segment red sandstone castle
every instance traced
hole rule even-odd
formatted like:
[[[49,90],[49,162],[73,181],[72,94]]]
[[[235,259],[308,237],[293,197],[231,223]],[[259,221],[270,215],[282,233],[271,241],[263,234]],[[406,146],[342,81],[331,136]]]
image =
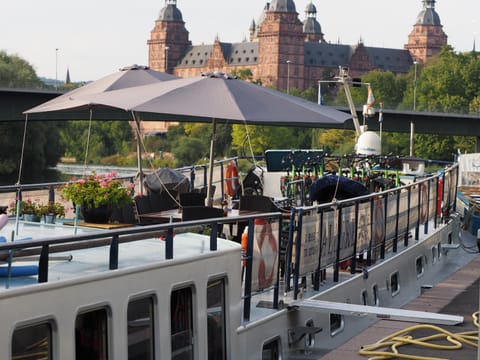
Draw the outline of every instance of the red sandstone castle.
[[[435,0],[423,0],[423,9],[419,14],[404,49],[391,49],[365,46],[362,42],[354,46],[327,42],[316,18],[317,11],[312,1],[305,9],[305,19],[301,22],[293,0],[272,0],[266,4],[257,22],[253,21],[249,28],[250,40],[234,43],[226,43],[216,39],[212,45],[192,45],[176,0],[166,0],[148,41],[149,51],[149,65],[152,69],[171,73],[183,77],[196,76],[203,72],[218,71],[229,73],[233,70],[250,69],[253,74],[253,79],[261,81],[263,85],[275,87],[279,89],[295,88],[302,90],[316,86],[319,79],[343,66],[350,67],[350,74],[359,75],[374,69],[388,70],[397,73],[407,73],[414,60],[423,63],[430,57],[438,53],[447,42],[447,36],[443,31],[439,16],[435,10]]]

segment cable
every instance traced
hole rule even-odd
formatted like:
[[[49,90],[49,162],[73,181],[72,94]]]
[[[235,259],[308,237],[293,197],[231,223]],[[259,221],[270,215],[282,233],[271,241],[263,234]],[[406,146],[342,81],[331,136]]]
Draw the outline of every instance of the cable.
[[[435,325],[424,324],[412,326],[394,333],[384,338],[373,344],[364,346],[360,349],[359,354],[365,356],[371,356],[369,360],[405,359],[418,360],[446,360],[443,358],[414,355],[400,353],[399,348],[408,345],[414,345],[430,349],[445,350],[460,350],[464,344],[472,347],[477,348],[479,339],[478,334],[479,323],[478,321],[479,313],[475,312],[472,316],[474,325],[478,330],[457,333],[453,333]],[[424,337],[415,339],[410,333],[420,330],[430,330],[437,333]],[[445,340],[448,344],[440,344],[432,343],[433,340]]]

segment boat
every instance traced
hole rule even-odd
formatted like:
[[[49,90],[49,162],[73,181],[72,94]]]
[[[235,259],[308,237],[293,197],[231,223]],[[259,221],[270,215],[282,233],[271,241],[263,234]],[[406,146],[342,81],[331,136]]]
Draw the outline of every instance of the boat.
[[[458,163],[441,163],[434,172],[420,171],[407,172],[401,158],[390,159],[376,154],[355,154],[347,167],[331,167],[333,161],[345,161],[344,157],[331,157],[319,150],[289,150],[266,151],[266,168],[254,165],[239,184],[244,191],[237,199],[223,203],[225,192],[235,188],[228,167],[236,158],[216,162],[217,206],[223,206],[221,215],[184,219],[182,208],[172,209],[162,223],[93,225],[70,219],[53,224],[35,223],[11,216],[0,231],[6,239],[0,245],[0,258],[5,276],[0,277],[0,359],[318,359],[378,320],[386,318],[437,324],[454,324],[464,321],[460,316],[403,310],[403,305],[474,259],[476,255],[461,249],[477,239],[461,230],[462,215],[457,212]],[[364,181],[370,191],[337,196],[337,187],[328,186],[331,197],[316,198],[309,185],[325,177],[348,185],[348,181]],[[190,175],[192,192],[213,185],[206,182],[209,166],[194,166],[182,169]],[[22,192],[24,197],[36,189],[54,195],[57,184],[17,185],[0,187],[0,192]],[[32,273],[22,273],[19,266],[28,266]]]

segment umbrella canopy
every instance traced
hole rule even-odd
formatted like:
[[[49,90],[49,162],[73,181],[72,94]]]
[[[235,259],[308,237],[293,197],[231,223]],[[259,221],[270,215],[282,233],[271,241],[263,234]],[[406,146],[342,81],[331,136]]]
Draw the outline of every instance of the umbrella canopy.
[[[78,88],[68,92],[56,98],[25,111],[24,114],[42,113],[49,112],[88,109],[90,109],[95,106],[89,101],[84,99],[85,96],[94,95],[139,86],[176,79],[180,78],[167,73],[158,72],[150,69],[146,66],[132,65],[134,66],[125,67],[116,72]],[[140,178],[140,192],[143,192],[143,184],[142,177],[143,175],[141,163],[140,128],[138,117],[134,119],[136,125],[137,139],[137,154],[138,170]]]
[[[107,92],[82,98],[93,104],[109,106],[130,111],[153,113],[157,114],[163,119],[198,122],[211,122],[213,118],[217,121],[235,123],[247,123],[261,125],[281,125],[314,127],[342,123],[352,115],[268,88],[220,74],[185,78],[128,89]]]
[[[84,97],[85,101],[94,104],[119,108],[126,111],[154,113],[160,118],[181,121],[200,122],[212,122],[212,136],[210,152],[209,185],[212,185],[216,121],[245,124],[303,126],[312,127],[343,123],[347,119],[352,118],[349,114],[271,89],[251,83],[220,73],[212,73],[198,77],[186,78],[93,95]],[[212,201],[211,186],[207,188],[207,204],[211,207]]]
[[[178,79],[178,77],[170,74],[154,71],[145,66],[133,65],[134,66],[125,67],[116,72],[66,93],[49,101],[25,111],[24,114],[48,112],[67,110],[73,110],[85,108],[89,108],[91,104],[81,98],[84,96],[128,88],[136,86],[146,85],[169,80]]]

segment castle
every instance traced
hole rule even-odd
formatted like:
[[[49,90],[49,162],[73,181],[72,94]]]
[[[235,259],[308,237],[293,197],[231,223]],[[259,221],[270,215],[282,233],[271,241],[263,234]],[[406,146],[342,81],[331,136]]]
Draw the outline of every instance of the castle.
[[[292,88],[302,90],[317,86],[318,80],[337,70],[340,65],[350,67],[350,74],[357,76],[375,69],[387,70],[396,73],[407,73],[414,61],[424,63],[431,57],[437,54],[447,42],[447,36],[444,32],[438,14],[435,10],[435,0],[422,0],[423,8],[417,17],[404,49],[369,47],[360,42],[356,45],[347,45],[327,42],[320,25],[316,18],[317,10],[312,1],[307,5],[303,22],[299,19],[294,0],[272,0],[267,2],[258,20],[251,23],[249,28],[250,40],[236,43],[221,42],[218,38],[211,45],[192,45],[176,0],[165,0],[165,6],[161,10],[148,41],[150,68],[184,77],[196,76],[203,72],[218,71],[230,73],[234,70],[250,69],[254,80],[260,80],[263,85],[285,90]]]

